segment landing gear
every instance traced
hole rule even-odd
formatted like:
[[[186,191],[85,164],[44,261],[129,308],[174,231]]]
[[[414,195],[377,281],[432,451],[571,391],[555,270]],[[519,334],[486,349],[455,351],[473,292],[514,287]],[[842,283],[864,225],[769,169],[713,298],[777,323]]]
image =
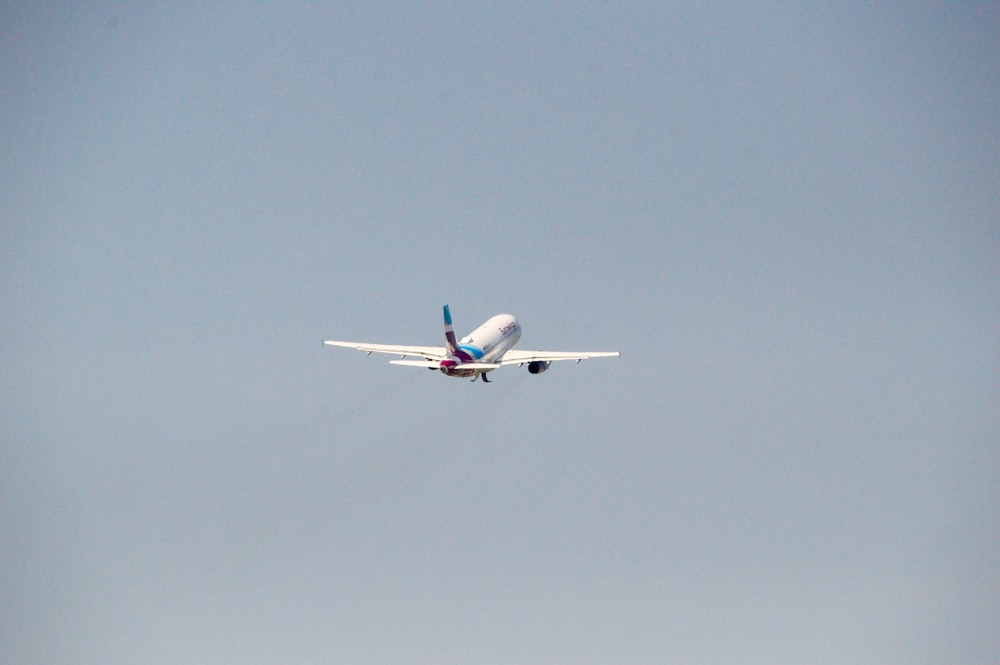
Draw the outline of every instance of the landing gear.
[[[492,382],[488,380],[485,371],[484,373],[476,374],[471,381],[474,382],[478,379],[482,378],[481,379],[483,383],[488,383]]]

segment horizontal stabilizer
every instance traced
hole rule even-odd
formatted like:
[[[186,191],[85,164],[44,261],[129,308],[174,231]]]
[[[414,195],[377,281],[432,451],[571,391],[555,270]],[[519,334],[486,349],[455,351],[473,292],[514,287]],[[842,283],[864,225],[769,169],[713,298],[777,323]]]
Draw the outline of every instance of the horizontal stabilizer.
[[[457,369],[490,370],[495,369],[502,366],[498,363],[461,363],[454,368]]]
[[[441,368],[441,362],[436,360],[409,360],[398,359],[394,360],[390,360],[389,364],[414,367],[419,367],[437,369]],[[501,365],[497,363],[463,363],[455,365],[452,369],[489,370],[499,368]]]
[[[404,360],[399,359],[395,360],[390,360],[388,364],[436,369],[440,368],[440,361],[436,360]]]

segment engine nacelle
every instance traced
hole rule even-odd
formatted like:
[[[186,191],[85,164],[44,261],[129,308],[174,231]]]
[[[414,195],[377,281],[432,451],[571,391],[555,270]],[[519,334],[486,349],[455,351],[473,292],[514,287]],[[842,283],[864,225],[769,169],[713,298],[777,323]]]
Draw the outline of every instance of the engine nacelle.
[[[528,369],[529,373],[534,374],[539,374],[544,372],[548,369],[551,364],[551,361],[533,361],[528,363]]]

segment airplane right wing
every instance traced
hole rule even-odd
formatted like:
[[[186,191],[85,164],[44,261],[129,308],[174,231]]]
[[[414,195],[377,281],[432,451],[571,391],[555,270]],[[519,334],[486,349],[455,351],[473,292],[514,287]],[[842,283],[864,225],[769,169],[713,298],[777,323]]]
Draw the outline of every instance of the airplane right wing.
[[[603,357],[619,357],[621,352],[565,352],[535,351],[511,349],[504,354],[499,362],[503,365],[520,364],[535,362],[547,362],[569,360],[573,360],[577,362],[587,359]]]
[[[445,347],[423,346],[406,346],[332,340],[325,340],[324,344],[337,347],[349,348],[369,353],[382,353],[396,355],[401,357],[418,356],[426,359],[439,361],[448,358]]]

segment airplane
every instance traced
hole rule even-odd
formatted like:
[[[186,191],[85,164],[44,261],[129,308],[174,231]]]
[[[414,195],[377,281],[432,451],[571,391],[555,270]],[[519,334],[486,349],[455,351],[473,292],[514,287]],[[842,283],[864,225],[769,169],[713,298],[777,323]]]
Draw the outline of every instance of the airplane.
[[[509,314],[500,314],[493,316],[460,341],[456,339],[449,307],[446,303],[443,308],[446,347],[376,344],[333,340],[324,340],[325,345],[355,349],[369,354],[380,353],[399,355],[401,359],[389,360],[390,364],[438,370],[447,376],[479,379],[488,384],[487,373],[505,365],[516,364],[520,366],[527,364],[529,373],[538,374],[545,372],[554,361],[574,360],[578,363],[585,359],[604,357],[620,357],[620,352],[558,352],[518,350],[514,349],[521,336],[521,327],[515,317]],[[422,357],[422,360],[408,360],[407,357]]]

